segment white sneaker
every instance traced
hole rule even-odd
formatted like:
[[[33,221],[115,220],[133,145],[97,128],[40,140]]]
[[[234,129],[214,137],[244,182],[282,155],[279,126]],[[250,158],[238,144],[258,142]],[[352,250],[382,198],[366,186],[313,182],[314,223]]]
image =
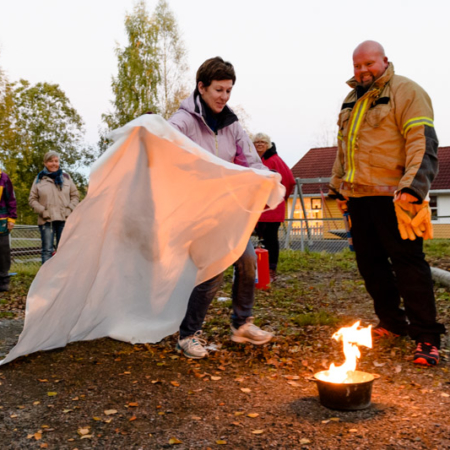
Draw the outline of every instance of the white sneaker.
[[[232,333],[231,340],[238,343],[251,343],[255,345],[262,345],[268,342],[273,338],[273,334],[269,332],[265,331],[261,329],[257,326],[253,324],[253,317],[249,317],[245,324],[236,329],[232,325],[231,327]]]
[[[200,330],[193,335],[178,341],[176,348],[177,352],[183,352],[186,357],[194,359],[200,359],[208,356],[208,351],[203,347],[206,345],[206,341],[200,338],[202,331]]]

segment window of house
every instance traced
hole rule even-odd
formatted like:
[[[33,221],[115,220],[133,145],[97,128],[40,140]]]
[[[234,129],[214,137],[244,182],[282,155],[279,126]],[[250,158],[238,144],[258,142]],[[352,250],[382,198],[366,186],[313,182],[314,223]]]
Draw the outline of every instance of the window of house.
[[[430,198],[429,206],[431,211],[431,219],[434,220],[438,220],[438,211],[437,200],[437,196],[433,195],[431,195]]]

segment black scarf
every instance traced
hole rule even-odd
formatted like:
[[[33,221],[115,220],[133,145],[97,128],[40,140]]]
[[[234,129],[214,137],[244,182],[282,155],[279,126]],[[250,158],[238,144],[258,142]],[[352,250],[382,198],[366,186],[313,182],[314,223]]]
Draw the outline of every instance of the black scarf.
[[[59,169],[55,172],[51,172],[46,168],[45,168],[38,174],[36,182],[37,183],[41,180],[43,176],[46,176],[52,179],[57,187],[61,190],[62,190],[63,184],[63,172],[61,168]]]

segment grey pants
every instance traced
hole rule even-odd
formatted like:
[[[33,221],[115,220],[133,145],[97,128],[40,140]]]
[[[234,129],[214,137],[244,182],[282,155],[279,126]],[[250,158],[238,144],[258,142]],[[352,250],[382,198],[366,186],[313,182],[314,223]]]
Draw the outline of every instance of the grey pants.
[[[11,265],[11,255],[9,239],[9,234],[0,234],[0,291],[4,291],[9,289],[9,272]]]

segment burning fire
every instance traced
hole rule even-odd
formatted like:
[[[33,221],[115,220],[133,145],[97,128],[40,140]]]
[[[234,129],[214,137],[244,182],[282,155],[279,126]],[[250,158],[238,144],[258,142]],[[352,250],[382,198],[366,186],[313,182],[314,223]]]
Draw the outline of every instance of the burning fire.
[[[348,383],[357,382],[355,375],[356,364],[357,360],[361,355],[359,350],[358,345],[362,345],[369,348],[372,348],[372,343],[371,326],[364,328],[359,328],[360,320],[350,327],[343,327],[333,334],[332,338],[338,341],[342,341],[345,358],[345,362],[340,366],[336,367],[333,362],[330,366],[329,370],[320,372],[316,374],[316,378],[333,383]]]

